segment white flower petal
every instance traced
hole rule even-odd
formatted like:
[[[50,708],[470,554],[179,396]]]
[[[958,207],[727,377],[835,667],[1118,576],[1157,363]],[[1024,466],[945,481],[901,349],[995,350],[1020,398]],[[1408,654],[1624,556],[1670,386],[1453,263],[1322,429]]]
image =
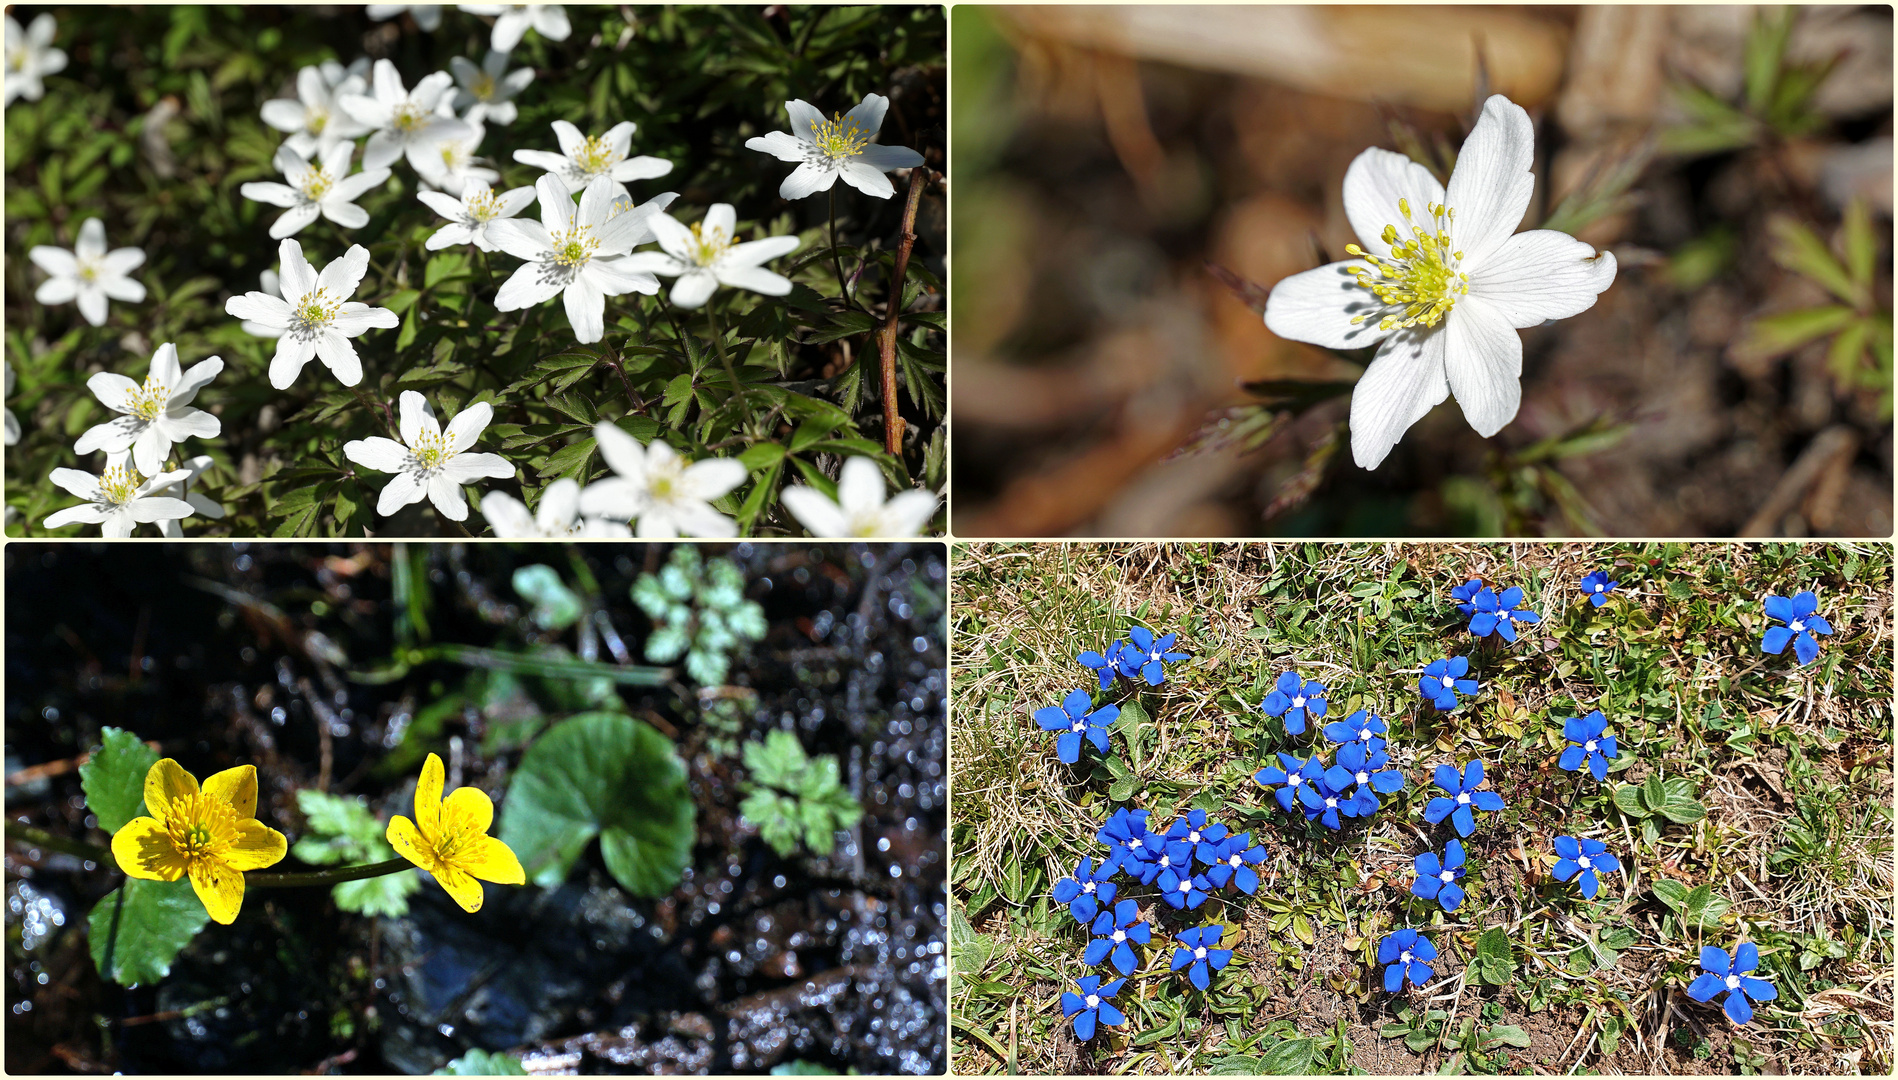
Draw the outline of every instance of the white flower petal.
[[[350,341],[332,328],[319,334],[314,342],[317,356],[331,371],[344,387],[356,386],[361,380],[362,370],[359,357]]]
[[[1264,315],[1265,326],[1280,337],[1336,349],[1362,348],[1380,341],[1393,331],[1379,330],[1377,313],[1383,306],[1349,271],[1370,268],[1362,259],[1329,264],[1282,279],[1270,291]],[[1352,318],[1368,316],[1365,321],[1353,326]]]
[[[842,163],[839,175],[845,183],[869,196],[887,199],[894,195],[894,187],[888,176],[881,171],[858,160],[852,159]]]
[[[685,468],[678,486],[690,497],[710,501],[728,493],[746,480],[748,473],[743,464],[734,458],[710,458],[694,462]]]
[[[718,288],[718,279],[709,269],[693,268],[679,276],[670,294],[670,302],[679,307],[693,309],[703,306]]]
[[[840,538],[852,535],[850,524],[838,504],[814,488],[802,485],[786,487],[780,494],[780,502],[814,538]]]
[[[718,281],[726,286],[746,289],[763,295],[778,296],[786,295],[791,291],[793,283],[787,278],[772,271],[759,267],[747,267],[741,266],[718,270],[715,276]]]
[[[745,144],[747,148],[773,155],[780,161],[793,162],[803,162],[809,152],[809,145],[786,132],[772,132],[764,136],[749,138]]]
[[[1467,267],[1480,267],[1486,256],[1509,237],[1521,223],[1533,193],[1534,128],[1525,110],[1498,93],[1486,101],[1483,112],[1460,151],[1448,185],[1448,204],[1456,213],[1450,234]]]
[[[611,423],[601,422],[594,429],[597,447],[603,460],[618,475],[642,484],[646,474],[646,450],[634,437]],[[583,509],[584,513],[593,514],[597,511]]]
[[[377,513],[381,516],[390,516],[406,506],[421,500],[427,492],[427,485],[420,470],[409,470],[395,474],[384,487],[379,496],[377,504]]]
[[[450,453],[459,454],[475,444],[486,427],[491,423],[493,411],[489,402],[479,402],[464,409],[451,421],[446,430],[446,442]]]
[[[779,193],[781,198],[788,200],[798,200],[832,187],[841,172],[841,167],[834,162],[817,163],[807,161],[791,173],[781,184]]]
[[[279,246],[279,256],[281,296],[292,307],[301,302],[317,286],[317,273],[304,256],[299,243],[294,240],[284,239]]]
[[[347,459],[365,468],[384,473],[399,473],[408,468],[412,456],[406,447],[386,437],[374,436],[364,439],[345,442],[344,452]]]
[[[481,512],[496,537],[526,539],[544,537],[543,533],[523,503],[504,492],[491,491],[484,494],[480,503]],[[547,502],[544,494],[541,502]]]
[[[1361,468],[1374,469],[1388,454],[1409,427],[1448,397],[1449,388],[1444,369],[1444,335],[1440,329],[1428,332],[1403,331],[1387,338],[1355,387],[1351,400],[1350,427],[1354,460]]]
[[[914,168],[924,163],[924,157],[914,149],[898,146],[888,146],[874,143],[864,146],[857,159],[862,163],[882,171]]]
[[[544,303],[562,292],[562,284],[540,262],[530,262],[519,267],[497,291],[495,306],[498,311],[505,312],[524,309]],[[497,223],[491,228],[490,235],[494,236],[500,225],[509,223]]]
[[[1400,213],[1399,200],[1407,200],[1412,221],[1420,225],[1430,224],[1427,206],[1444,201],[1443,188],[1426,168],[1402,154],[1371,147],[1359,154],[1348,168],[1343,182],[1343,200],[1347,216],[1364,250],[1380,256],[1388,255],[1391,247],[1380,236],[1386,225],[1395,225],[1401,241],[1412,237]]]
[[[1458,303],[1443,325],[1445,373],[1451,390],[1472,427],[1486,439],[1514,419],[1520,404],[1521,338],[1499,310],[1473,295]]]
[[[1592,307],[1598,296],[1613,283],[1618,267],[1613,253],[1603,251],[1598,255],[1593,247],[1566,234],[1550,230],[1531,230],[1508,237],[1470,275],[1470,296],[1494,305],[1513,328],[1526,328],[1553,319],[1568,318]]]

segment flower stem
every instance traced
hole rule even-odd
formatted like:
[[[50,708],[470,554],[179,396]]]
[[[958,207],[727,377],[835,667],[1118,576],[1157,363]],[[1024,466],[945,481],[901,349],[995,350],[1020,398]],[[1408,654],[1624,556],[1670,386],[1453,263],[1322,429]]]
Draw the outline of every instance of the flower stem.
[[[888,291],[884,324],[876,336],[879,347],[883,413],[885,422],[885,446],[889,453],[901,461],[904,423],[900,415],[896,371],[896,348],[906,269],[916,237],[914,226],[922,192],[928,178],[928,167],[919,166],[911,170],[901,232]]]
[[[397,441],[401,441],[393,415],[386,402],[371,398],[369,394],[359,383],[349,388],[363,404],[367,408],[373,413],[380,407],[389,435]]]
[[[36,827],[12,821],[6,821],[4,830],[7,838],[17,843],[46,848],[104,864],[116,865],[107,849],[84,841],[59,836]]]
[[[734,400],[742,402],[746,395],[746,389],[740,381],[724,345],[724,337],[716,316],[716,303],[707,302],[706,309],[713,345],[731,383]]]
[[[848,306],[851,302],[848,286],[841,267],[841,259],[837,242],[837,228],[835,208],[836,191],[834,182],[828,191],[829,244],[834,268],[840,291],[840,296]]]
[[[282,873],[270,873],[252,872],[245,875],[246,886],[251,889],[288,887],[321,886],[394,874],[415,867],[407,858],[398,857],[381,862],[325,871]]]

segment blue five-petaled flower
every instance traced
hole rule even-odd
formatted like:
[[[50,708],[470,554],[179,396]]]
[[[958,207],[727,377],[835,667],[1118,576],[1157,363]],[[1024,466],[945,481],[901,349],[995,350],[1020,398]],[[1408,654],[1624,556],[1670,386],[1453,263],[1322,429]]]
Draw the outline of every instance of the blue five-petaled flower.
[[[1205,877],[1215,887],[1223,887],[1229,882],[1248,895],[1253,895],[1260,884],[1258,874],[1251,868],[1263,862],[1267,854],[1263,845],[1251,845],[1249,832],[1233,835],[1218,845],[1214,862],[1205,872]]]
[[[1580,581],[1580,588],[1586,594],[1591,605],[1598,608],[1605,605],[1608,599],[1608,593],[1618,586],[1618,582],[1610,579],[1606,572],[1597,570],[1586,575]]]
[[[1118,718],[1119,710],[1117,705],[1107,705],[1090,712],[1091,698],[1086,691],[1077,689],[1071,692],[1059,706],[1040,709],[1035,714],[1035,720],[1043,730],[1063,732],[1057,739],[1057,755],[1063,763],[1072,764],[1078,761],[1083,737],[1092,742],[1100,753],[1106,753],[1108,748],[1108,730]]]
[[[1196,909],[1204,903],[1214,886],[1206,875],[1164,870],[1157,877],[1155,882],[1160,891],[1161,899],[1176,910]]]
[[[1597,781],[1605,779],[1608,767],[1608,760],[1617,757],[1618,751],[1615,737],[1604,735],[1606,721],[1603,714],[1598,708],[1585,716],[1566,719],[1564,726],[1564,735],[1571,744],[1563,752],[1558,763],[1560,768],[1569,771],[1578,771],[1585,765]]]
[[[1133,626],[1128,634],[1132,644],[1123,647],[1120,656],[1121,671],[1130,677],[1137,672],[1143,676],[1149,685],[1161,685],[1164,681],[1164,665],[1190,659],[1190,654],[1171,651],[1178,635],[1170,634],[1157,638],[1145,627]]]
[[[1222,970],[1232,959],[1232,950],[1216,948],[1223,934],[1223,926],[1210,925],[1186,930],[1177,937],[1180,947],[1174,953],[1170,969],[1176,972],[1184,968],[1188,969],[1190,982],[1199,990],[1204,991],[1209,987],[1210,973]]]
[[[1410,890],[1412,894],[1424,899],[1436,899],[1444,911],[1454,911],[1465,897],[1465,891],[1455,882],[1464,876],[1465,853],[1460,841],[1453,839],[1447,842],[1445,854],[1441,859],[1434,853],[1427,851],[1415,857],[1414,866],[1417,877]]]
[[[1123,975],[1131,975],[1137,965],[1130,943],[1147,944],[1151,937],[1150,926],[1138,919],[1138,906],[1133,899],[1122,900],[1110,911],[1102,911],[1092,925],[1092,933],[1097,935],[1085,949],[1083,961],[1092,967],[1110,958],[1115,968]]]
[[[1198,859],[1203,863],[1210,866],[1217,860],[1217,845],[1226,837],[1228,830],[1223,824],[1209,823],[1207,811],[1195,808],[1185,817],[1178,819],[1170,826],[1165,834],[1168,840],[1186,843],[1193,848]]]
[[[1553,871],[1554,879],[1562,881],[1578,878],[1578,887],[1587,900],[1594,900],[1599,890],[1598,874],[1616,872],[1620,869],[1618,859],[1607,852],[1605,843],[1594,839],[1556,836],[1552,844],[1559,859]]]
[[[1140,864],[1156,858],[1155,847],[1159,840],[1150,833],[1147,826],[1149,812],[1145,810],[1132,810],[1122,807],[1114,812],[1097,833],[1097,840],[1109,846],[1112,852],[1111,861],[1137,877],[1141,871]]]
[[[1325,774],[1321,774],[1317,781],[1301,785],[1299,795],[1307,821],[1318,819],[1327,829],[1338,830],[1341,826],[1341,817],[1358,817],[1361,813],[1358,801],[1330,783]]]
[[[1395,993],[1401,990],[1407,978],[1414,985],[1422,986],[1433,976],[1433,970],[1426,962],[1437,957],[1437,951],[1433,944],[1416,930],[1406,928],[1394,932],[1381,939],[1378,948],[1378,962],[1386,965],[1384,982],[1387,992]]]
[[[1425,666],[1419,680],[1419,690],[1440,711],[1452,711],[1458,704],[1458,694],[1473,695],[1479,691],[1479,682],[1465,677],[1470,666],[1467,657],[1458,657],[1436,660]]]
[[[1100,690],[1111,688],[1115,675],[1119,673],[1121,653],[1128,647],[1126,641],[1117,641],[1103,652],[1088,650],[1077,654],[1076,659],[1078,663],[1096,671],[1099,681]]]
[[[1343,792],[1350,785],[1356,784],[1351,796],[1353,809],[1347,812],[1352,816],[1368,816],[1382,807],[1377,793],[1388,794],[1402,789],[1405,783],[1404,775],[1399,770],[1383,768],[1389,763],[1389,755],[1382,747],[1382,739],[1371,743],[1353,742],[1340,746],[1336,754],[1335,763],[1324,775],[1325,784],[1334,791]]]
[[[1281,765],[1268,765],[1255,772],[1254,779],[1256,783],[1269,788],[1276,787],[1276,797],[1283,810],[1292,811],[1299,800],[1299,792],[1301,788],[1322,778],[1325,769],[1315,756],[1301,763],[1291,755],[1281,752],[1277,755]]]
[[[1057,902],[1067,904],[1072,915],[1082,925],[1089,924],[1101,908],[1114,902],[1117,886],[1110,879],[1117,869],[1111,858],[1104,860],[1097,869],[1091,857],[1083,857],[1073,876],[1057,882],[1053,889],[1053,897]]]
[[[1333,721],[1323,727],[1323,734],[1331,742],[1342,744],[1355,742],[1364,744],[1371,749],[1382,748],[1388,728],[1387,724],[1373,713],[1360,708],[1341,721]]]
[[[1453,587],[1450,594],[1452,599],[1458,601],[1456,605],[1459,612],[1466,615],[1472,615],[1475,611],[1474,599],[1483,589],[1483,583],[1480,578],[1472,578],[1462,585]]]
[[[1726,952],[1716,947],[1703,946],[1699,959],[1704,972],[1689,985],[1687,993],[1695,1000],[1704,1003],[1723,991],[1728,994],[1723,1007],[1728,1018],[1738,1025],[1751,1021],[1753,1013],[1749,998],[1756,1001],[1771,1001],[1777,998],[1776,988],[1772,984],[1749,975],[1759,964],[1759,954],[1756,944],[1743,942],[1736,947],[1731,963]]]
[[[1473,601],[1474,610],[1468,629],[1476,637],[1485,637],[1493,633],[1512,643],[1517,640],[1517,626],[1537,623],[1541,620],[1538,613],[1521,607],[1524,601],[1523,589],[1512,587],[1499,594],[1487,588],[1478,592]]]
[[[1819,650],[1814,634],[1830,635],[1833,631],[1828,621],[1816,614],[1817,603],[1815,594],[1809,590],[1800,592],[1790,599],[1774,595],[1766,596],[1764,606],[1767,617],[1788,625],[1769,627],[1764,634],[1762,645],[1764,653],[1781,654],[1790,640],[1801,666],[1809,664],[1817,657]]]
[[[1294,671],[1286,671],[1279,676],[1273,689],[1261,700],[1260,707],[1267,716],[1282,717],[1288,734],[1302,734],[1306,729],[1307,716],[1321,720],[1327,713],[1326,686],[1315,681],[1303,682]]]
[[[1501,811],[1506,804],[1497,792],[1477,790],[1483,782],[1483,766],[1480,759],[1471,759],[1460,776],[1455,768],[1449,765],[1438,765],[1434,774],[1434,782],[1448,795],[1432,798],[1425,808],[1424,817],[1432,824],[1440,823],[1446,816],[1450,817],[1459,835],[1468,837],[1474,829],[1473,809],[1489,812]]]
[[[1118,1026],[1125,1023],[1125,1015],[1108,1001],[1118,993],[1125,980],[1118,980],[1102,985],[1098,976],[1086,976],[1077,980],[1077,991],[1063,992],[1062,1003],[1064,1016],[1072,1019],[1076,1037],[1084,1042],[1095,1035],[1097,1023],[1112,1026]]]
[[[1151,885],[1161,873],[1171,870],[1179,874],[1190,874],[1194,855],[1194,846],[1183,841],[1172,840],[1163,835],[1154,835],[1148,844],[1154,854],[1151,859],[1126,868],[1132,874],[1138,877],[1143,885]]]

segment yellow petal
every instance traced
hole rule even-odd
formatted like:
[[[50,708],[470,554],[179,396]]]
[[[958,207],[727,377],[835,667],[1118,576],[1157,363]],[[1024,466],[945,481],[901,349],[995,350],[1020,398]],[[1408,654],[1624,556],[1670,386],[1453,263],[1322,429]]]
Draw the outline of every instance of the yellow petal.
[[[525,885],[524,870],[511,849],[496,837],[479,837],[479,844],[471,842],[469,851],[456,861],[459,868],[477,878],[501,884]]]
[[[205,795],[233,804],[240,819],[254,818],[258,794],[258,785],[255,766],[247,764],[220,772],[208,778],[203,785]]]
[[[416,824],[424,836],[433,841],[440,836],[440,808],[445,779],[445,772],[442,760],[431,752],[427,757],[418,781],[415,797]]]
[[[478,912],[482,906],[484,894],[482,885],[470,875],[460,870],[449,868],[442,868],[434,872],[435,879],[458,904],[470,913]]]
[[[281,861],[287,852],[287,841],[283,834],[252,819],[237,821],[237,838],[224,859],[235,871],[259,870]]]
[[[199,793],[197,781],[173,759],[164,758],[154,764],[149,770],[143,786],[143,797],[149,813],[161,823],[170,822],[170,806],[174,800]]]
[[[437,863],[432,850],[413,822],[401,815],[394,815],[386,830],[386,837],[391,846],[399,855],[425,870],[433,869]]]
[[[453,791],[442,804],[442,825],[444,832],[459,834],[484,834],[488,832],[494,817],[493,803],[485,792],[473,787],[462,787]]]
[[[176,881],[186,873],[186,863],[176,850],[164,825],[153,817],[137,817],[128,822],[113,836],[111,845],[114,858],[121,870],[129,876],[151,880]]]
[[[214,859],[200,858],[190,869],[189,876],[195,892],[214,921],[227,925],[233,922],[241,908],[244,892],[244,880],[241,873]]]

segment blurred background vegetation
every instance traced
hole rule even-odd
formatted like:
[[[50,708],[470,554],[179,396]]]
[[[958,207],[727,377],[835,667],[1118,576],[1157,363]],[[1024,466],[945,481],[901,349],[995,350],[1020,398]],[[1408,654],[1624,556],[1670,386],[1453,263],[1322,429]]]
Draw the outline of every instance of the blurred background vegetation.
[[[1891,528],[1891,9],[1884,7],[1321,8],[962,8],[953,11],[956,111],[956,533],[961,535],[1889,535]],[[1523,227],[1558,227],[1618,256],[1616,284],[1583,316],[1524,332],[1523,409],[1497,437],[1482,441],[1448,402],[1418,424],[1376,472],[1359,470],[1342,450],[1350,387],[1365,360],[1273,337],[1259,313],[1277,280],[1339,256],[1353,237],[1342,210],[1341,179],[1350,160],[1370,145],[1402,150],[1444,175],[1487,92],[1507,93],[1537,120],[1536,193]]]
[[[439,29],[423,32],[409,15],[374,22],[357,6],[179,6],[9,9],[21,25],[50,10],[69,63],[35,103],[18,99],[6,109],[6,356],[18,380],[8,403],[25,434],[7,453],[8,534],[19,535],[73,499],[45,479],[53,467],[101,468],[102,454],[75,461],[73,440],[108,414],[83,385],[96,370],[126,372],[142,382],[155,346],[175,341],[185,367],[216,353],[227,368],[193,404],[221,417],[223,436],[179,447],[217,461],[204,485],[230,514],[215,530],[238,536],[267,532],[291,515],[277,506],[300,487],[323,484],[319,515],[302,515],[303,531],[429,535],[446,526],[430,511],[387,523],[368,510],[386,477],[348,478],[338,450],[343,439],[387,432],[318,364],[280,393],[264,377],[276,341],[247,335],[223,308],[227,296],[257,289],[279,248],[266,231],[281,211],[239,195],[244,182],[282,179],[270,160],[283,137],[259,119],[264,100],[295,96],[298,69],[326,60],[391,59],[409,88],[459,55],[482,62],[494,22],[446,5]],[[652,7],[567,5],[573,33],[557,44],[530,30],[507,64],[536,71],[511,125],[488,124],[480,153],[503,177],[496,190],[532,184],[542,170],[513,161],[516,148],[557,149],[551,121],[564,118],[593,135],[626,118],[638,124],[632,151],[672,161],[669,176],[632,185],[640,202],[669,189],[688,220],[716,201],[735,204],[744,231],[802,234],[805,245],[776,269],[834,297],[823,197],[787,203],[776,192],[791,166],[743,146],[747,138],[786,128],[784,102],[799,97],[831,114],[875,91],[892,100],[880,141],[917,148],[934,171],[943,169],[946,116],[943,10],[935,7]],[[416,175],[399,163],[392,181],[361,199],[371,224],[351,231],[321,220],[296,236],[319,268],[353,242],[370,247],[372,271],[357,299],[398,310],[404,326],[357,339],[369,391],[392,403],[401,389],[422,389],[442,416],[490,399],[497,413],[480,446],[517,464],[528,501],[554,477],[601,472],[598,456],[571,452],[600,412],[617,419],[632,388],[604,366],[547,378],[534,363],[574,344],[558,302],[495,320],[486,302],[518,262],[492,253],[492,285],[472,249],[422,250],[443,221],[415,198]],[[834,419],[829,453],[873,453],[890,476],[940,487],[945,452],[942,334],[923,323],[900,339],[899,372],[906,439],[900,461],[883,453],[874,346],[862,326],[832,327],[821,297],[804,288],[774,306],[731,292],[736,335],[759,339],[742,378],[779,387],[814,417]],[[608,305],[608,345],[651,330],[655,356],[628,355],[624,363],[674,445],[694,457],[746,425],[720,412],[708,378],[675,394],[677,375],[707,362],[696,340],[683,353],[663,319],[649,329],[629,316],[631,296]],[[31,298],[42,276],[23,256],[35,244],[71,247],[81,221],[101,217],[110,247],[142,247],[147,301],[112,304],[104,327],[86,325],[72,304],[44,308]],[[866,301],[880,297],[905,205],[899,194],[881,201],[844,189],[837,201],[846,270],[862,258]],[[923,198],[908,277],[918,320],[941,320],[945,216],[937,184]],[[750,511],[761,531],[801,531],[769,498]],[[738,443],[778,440],[794,425],[751,418]],[[445,326],[456,311],[475,320],[475,331]],[[762,483],[797,482],[788,465]],[[200,517],[184,523],[192,536],[213,525]]]

